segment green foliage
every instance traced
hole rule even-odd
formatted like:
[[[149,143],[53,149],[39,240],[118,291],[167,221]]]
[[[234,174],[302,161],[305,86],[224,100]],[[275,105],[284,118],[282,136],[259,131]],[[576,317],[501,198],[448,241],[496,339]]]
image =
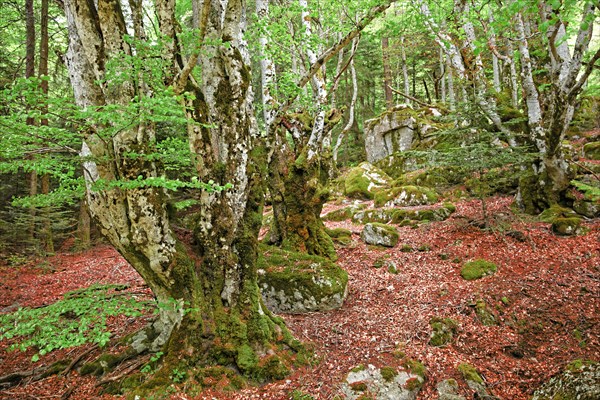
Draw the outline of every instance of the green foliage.
[[[78,346],[87,343],[96,343],[102,347],[107,344],[110,339],[111,333],[107,329],[106,323],[108,316],[123,315],[130,317],[137,317],[143,314],[149,307],[149,303],[145,301],[138,301],[133,297],[119,292],[126,287],[119,285],[94,285],[87,288],[70,292],[64,295],[62,300],[47,306],[39,308],[21,308],[13,313],[0,315],[0,340],[18,338],[16,343],[11,345],[10,349],[19,349],[23,351],[31,347],[36,347],[38,351],[33,357],[31,361],[38,361],[39,357],[53,350]]]
[[[600,201],[600,187],[592,186],[580,181],[574,180],[570,183],[583,193],[585,198],[592,201]]]
[[[303,392],[299,390],[294,390],[291,395],[291,400],[314,400],[314,397],[309,394]]]

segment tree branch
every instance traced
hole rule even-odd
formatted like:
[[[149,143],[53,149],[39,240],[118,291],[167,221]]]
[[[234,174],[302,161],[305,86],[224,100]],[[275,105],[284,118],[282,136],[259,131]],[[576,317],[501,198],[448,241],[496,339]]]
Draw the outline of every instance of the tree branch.
[[[338,41],[338,42],[321,54],[301,78],[296,85],[300,88],[303,88],[320,69],[323,65],[345,47],[352,42],[369,23],[388,8],[390,7],[395,0],[387,0],[382,4],[371,8],[363,18],[356,24],[356,28]],[[297,96],[293,96],[286,101],[279,109],[276,114],[276,123],[280,122],[281,116],[285,114],[295,100]]]
[[[432,105],[417,99],[411,96],[389,86],[388,86],[393,92],[402,96],[422,106],[427,107],[436,107]]]

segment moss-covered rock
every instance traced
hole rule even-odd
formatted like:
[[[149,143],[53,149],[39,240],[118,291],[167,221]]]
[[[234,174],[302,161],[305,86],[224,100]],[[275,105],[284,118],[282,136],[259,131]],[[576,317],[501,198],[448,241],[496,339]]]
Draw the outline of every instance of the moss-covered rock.
[[[597,142],[586,143],[583,147],[583,154],[586,159],[595,160],[600,160],[600,141],[595,141]]]
[[[380,245],[386,247],[394,247],[398,243],[399,237],[398,231],[395,227],[379,223],[367,223],[361,233],[361,237],[365,243],[373,245]]]
[[[497,325],[496,318],[485,302],[485,301],[480,299],[476,301],[475,308],[475,313],[479,321],[485,326],[492,326]]]
[[[376,394],[376,399],[413,400],[415,399],[422,386],[424,381],[423,377],[408,370],[398,370],[394,367],[388,366],[378,368],[370,364],[366,367],[356,368],[350,372],[340,387],[345,399],[350,400],[355,400],[364,399],[365,393],[372,393]]]
[[[566,218],[577,217],[577,213],[573,210],[556,204],[546,209],[541,213],[540,213],[538,217],[541,221],[549,223],[553,223],[557,218]]]
[[[348,245],[351,241],[352,232],[350,230],[343,228],[338,228],[332,229],[326,228],[325,231],[332,239],[334,243],[338,243],[344,245]]]
[[[456,182],[451,178],[447,172],[437,168],[430,168],[432,169],[411,171],[402,175],[393,182],[392,186],[421,186],[435,188],[444,187]]]
[[[380,207],[402,207],[423,205],[436,203],[438,201],[439,197],[436,192],[429,188],[418,186],[401,186],[386,190],[381,190],[375,194],[375,206]]]
[[[569,400],[573,399],[582,400],[595,400],[600,398],[600,363],[593,361],[585,361],[577,360],[566,366],[564,372],[552,378],[535,392],[531,400]]]
[[[468,363],[460,363],[457,368],[465,380],[467,384],[471,389],[477,393],[477,398],[492,399],[497,399],[494,397],[489,395],[488,391],[486,387],[483,379],[474,366]]]
[[[327,221],[342,221],[347,220],[352,218],[354,214],[367,207],[364,205],[353,205],[347,207],[332,211],[326,214],[322,218],[322,220]]]
[[[466,400],[465,397],[459,395],[458,392],[459,387],[457,382],[453,379],[447,379],[440,382],[436,385],[437,393],[438,391],[439,400]]]
[[[378,168],[366,162],[363,162],[357,167],[350,169],[346,174],[344,180],[344,193],[347,197],[359,199],[373,199],[376,192],[389,186],[391,179],[387,174]]]
[[[590,200],[585,200],[576,200],[573,204],[573,209],[579,214],[589,218],[595,218],[600,217],[600,205],[598,202]]]
[[[283,250],[279,248],[261,245],[258,263],[259,273],[259,284],[265,305],[272,311],[277,313],[282,312],[297,313],[329,310],[338,308],[343,304],[347,291],[348,274],[337,265],[329,260],[321,257]]]
[[[552,230],[555,234],[563,236],[569,236],[578,234],[582,231],[580,231],[582,219],[579,217],[562,218],[560,217],[555,219],[552,223]]]
[[[454,336],[458,331],[458,323],[451,318],[447,318],[433,317],[429,322],[432,330],[429,343],[430,345],[438,347],[443,346],[449,344],[453,340]]]
[[[378,223],[388,223],[392,221],[395,210],[391,209],[369,209],[367,210],[359,211],[355,213],[352,217],[352,222],[360,224],[371,223],[375,222]]]
[[[497,265],[492,262],[486,260],[479,259],[465,263],[461,269],[461,275],[464,279],[469,280],[474,280],[482,278],[482,277],[494,274],[497,270]]]

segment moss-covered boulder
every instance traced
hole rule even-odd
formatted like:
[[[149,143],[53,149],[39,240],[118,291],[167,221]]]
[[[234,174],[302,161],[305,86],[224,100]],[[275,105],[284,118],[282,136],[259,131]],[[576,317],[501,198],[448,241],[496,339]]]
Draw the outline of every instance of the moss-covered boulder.
[[[479,321],[485,326],[493,326],[497,325],[496,318],[493,313],[487,305],[485,301],[481,299],[476,301],[474,308],[475,308],[475,313]]]
[[[335,210],[331,211],[323,216],[322,215],[322,220],[327,221],[342,221],[347,220],[352,218],[354,214],[366,208],[366,205],[362,204],[353,204],[353,205]]]
[[[371,223],[381,223],[385,224],[391,222],[393,218],[393,214],[395,210],[391,209],[366,209],[368,210],[357,211],[352,217],[352,222],[360,224]]]
[[[563,207],[557,204],[555,204],[545,210],[539,214],[539,219],[544,222],[552,223],[558,218],[566,218],[577,217],[577,213],[573,210],[569,208]]]
[[[351,370],[345,380],[341,385],[341,390],[345,399],[349,400],[368,399],[383,399],[406,400],[415,400],[424,382],[424,377],[409,370],[404,370],[389,366],[378,368],[370,364],[366,366],[361,365]],[[367,397],[375,393],[377,397]]]
[[[555,219],[552,223],[552,230],[555,234],[563,236],[567,236],[576,235],[581,232],[581,225],[582,219],[579,217],[560,217]]]
[[[452,203],[444,203],[443,205],[436,207],[423,208],[417,210],[395,209],[392,215],[392,223],[401,224],[402,222],[407,220],[416,221],[442,221],[448,218],[451,214],[455,212],[456,208]]]
[[[435,188],[447,186],[452,183],[456,183],[448,173],[438,168],[433,168],[431,169],[410,171],[402,175],[393,182],[392,186],[421,186]]]
[[[464,279],[469,280],[474,280],[482,278],[482,277],[494,274],[497,270],[497,266],[495,263],[485,260],[481,259],[477,259],[477,260],[466,262],[461,269],[461,275]]]
[[[600,203],[596,201],[582,199],[578,199],[573,204],[573,210],[579,214],[589,218],[595,218],[600,217]]]
[[[418,113],[410,107],[398,107],[392,110],[388,110],[375,118],[365,121],[364,125],[365,143],[365,148],[368,162],[375,162],[393,153],[408,150],[412,147],[413,141],[416,136]]]
[[[338,308],[342,305],[347,293],[348,274],[337,265],[326,258],[284,250],[276,247],[261,245],[258,263],[258,281],[264,303],[270,310],[276,313],[284,312],[293,313],[298,313],[329,310]]]
[[[432,346],[440,347],[448,344],[452,342],[454,335],[458,333],[458,323],[451,318],[447,318],[433,317],[429,322],[432,331],[430,335],[430,339],[429,344]]]
[[[338,243],[344,245],[348,245],[351,241],[352,232],[350,230],[343,228],[338,228],[332,229],[326,228],[325,231],[331,238],[335,242],[333,243]]]
[[[439,382],[436,386],[437,391],[439,400],[467,400],[464,396],[459,395],[458,391],[459,389],[458,382],[454,379],[447,379]]]
[[[600,160],[600,141],[594,141],[596,142],[586,143],[583,147],[583,154],[586,159],[595,160]]]
[[[357,167],[351,169],[344,175],[344,195],[351,198],[362,199],[373,199],[376,192],[388,187],[391,182],[391,178],[383,171],[369,163],[363,162]]]
[[[460,372],[470,389],[476,392],[477,395],[476,398],[488,399],[492,400],[497,398],[489,394],[483,379],[474,366],[468,363],[462,363],[458,365],[457,370]]]
[[[419,186],[402,186],[380,191],[375,194],[375,206],[380,207],[401,207],[425,205],[435,203],[438,201],[439,197],[435,191],[430,188]]]
[[[361,237],[365,243],[373,245],[378,245],[386,247],[394,247],[398,243],[399,237],[398,231],[395,227],[379,223],[367,223],[361,233]]]
[[[564,372],[552,378],[535,392],[531,400],[560,400],[564,399],[591,400],[595,400],[600,399],[600,363],[592,361],[586,361],[576,360],[566,367]]]

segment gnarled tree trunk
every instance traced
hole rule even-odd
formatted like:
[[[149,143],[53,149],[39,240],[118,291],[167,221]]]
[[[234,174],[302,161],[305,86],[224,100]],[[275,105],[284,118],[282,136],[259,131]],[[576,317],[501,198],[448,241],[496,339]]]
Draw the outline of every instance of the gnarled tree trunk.
[[[193,243],[185,243],[177,238],[171,229],[165,205],[168,197],[164,189],[148,186],[135,187],[123,186],[98,188],[97,183],[161,177],[161,171],[150,157],[128,157],[125,153],[150,154],[154,152],[155,132],[151,123],[142,121],[138,125],[122,129],[108,140],[90,129],[82,149],[90,210],[102,232],[139,273],[152,290],[161,306],[158,321],[143,335],[138,335],[134,344],[139,351],[162,349],[167,356],[158,376],[168,377],[174,367],[182,365],[215,364],[235,365],[244,374],[263,378],[280,377],[286,370],[273,351],[276,342],[292,340],[284,326],[261,306],[256,267],[258,229],[260,228],[262,207],[262,171],[258,160],[265,158],[257,144],[257,129],[253,114],[248,58],[242,37],[245,24],[245,1],[233,0],[226,3],[205,0],[200,5],[200,45],[204,46],[200,59],[203,74],[200,85],[191,76],[191,68],[197,61],[193,54],[186,63],[183,59],[172,0],[158,0],[155,5],[161,32],[165,38],[163,56],[167,66],[164,81],[178,93],[188,93],[183,102],[189,120],[188,135],[199,181],[213,181],[218,185],[232,184],[232,188],[222,191],[198,190],[195,196],[199,206],[195,221]],[[143,56],[141,51],[133,52],[125,38],[125,21],[118,0],[99,0],[97,7],[85,0],[67,0],[65,4],[70,40],[67,62],[77,102],[83,109],[108,105],[126,105],[138,96],[147,96],[137,75],[121,81],[105,81],[107,60],[124,56]],[[206,36],[209,44],[201,44]]]

